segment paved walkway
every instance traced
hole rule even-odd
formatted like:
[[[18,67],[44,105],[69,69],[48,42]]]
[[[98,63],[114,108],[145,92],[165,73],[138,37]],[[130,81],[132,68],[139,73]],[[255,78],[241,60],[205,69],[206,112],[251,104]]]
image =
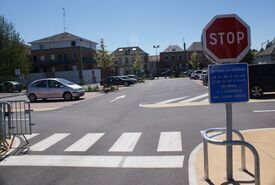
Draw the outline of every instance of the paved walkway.
[[[195,179],[196,183],[191,184],[194,185],[231,185],[254,184],[254,178],[250,175],[240,170],[241,165],[240,152],[240,147],[233,147],[233,175],[235,182],[228,182],[226,179],[226,152],[226,147],[209,144],[209,177],[210,181],[206,182],[204,179],[203,162],[203,148],[201,144],[199,149],[195,156]],[[243,131],[242,133],[246,141],[252,144],[257,150],[260,156],[260,173],[261,185],[275,185],[275,128],[270,129],[263,129]],[[249,150],[246,150],[246,157],[247,169],[250,173],[254,174],[254,160],[253,156]],[[224,139],[224,136],[221,136],[215,139]]]

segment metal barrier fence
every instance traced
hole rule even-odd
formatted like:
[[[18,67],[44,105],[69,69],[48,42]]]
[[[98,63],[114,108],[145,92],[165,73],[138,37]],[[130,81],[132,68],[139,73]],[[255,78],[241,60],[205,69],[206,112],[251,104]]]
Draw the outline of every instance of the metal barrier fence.
[[[0,146],[4,148],[7,147],[8,142],[7,144],[6,140],[12,138],[12,140],[10,146],[11,147],[13,143],[14,139],[16,135],[22,135],[25,141],[28,143],[28,141],[25,136],[25,134],[30,134],[32,133],[31,112],[30,106],[29,102],[28,102],[24,100],[19,100],[17,101],[12,101],[0,102],[0,139],[1,141]]]
[[[11,108],[9,103],[5,102],[0,102],[0,150],[6,150],[8,146],[6,139],[10,139],[11,137],[9,130],[10,130],[10,125],[11,121],[10,118],[6,118],[7,112],[10,112]]]

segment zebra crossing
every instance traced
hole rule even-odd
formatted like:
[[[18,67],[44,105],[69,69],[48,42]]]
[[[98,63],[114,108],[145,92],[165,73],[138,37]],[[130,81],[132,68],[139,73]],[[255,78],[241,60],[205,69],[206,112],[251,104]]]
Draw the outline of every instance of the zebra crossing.
[[[195,96],[193,95],[176,98],[165,100],[158,102],[154,103],[144,104],[143,103],[139,104],[140,107],[151,108],[171,107],[191,106],[208,105],[209,105],[208,93],[203,93],[205,94],[200,94]]]
[[[158,143],[156,147],[156,152],[182,152],[182,140],[181,131],[170,131],[168,132],[160,132],[159,137]],[[142,132],[123,132],[120,136],[111,146],[108,151],[109,153],[122,152],[133,152],[138,142],[142,136]],[[101,139],[107,134],[105,133],[87,133],[69,146],[63,152],[86,152]],[[33,144],[30,141],[30,151],[37,152],[41,152],[45,151],[56,144],[65,139],[71,135],[71,133],[55,133]],[[27,139],[32,139],[39,136],[39,133],[34,133],[31,135],[25,135]]]
[[[107,151],[103,151],[104,155],[87,155],[89,149],[93,147],[95,144],[108,135],[107,133],[87,133],[73,142],[63,151],[64,155],[53,155],[49,154],[50,148],[69,138],[74,134],[68,133],[55,133],[43,139],[39,139],[42,138],[38,132],[31,135],[25,135],[30,141],[30,151],[24,155],[12,155],[0,162],[0,166],[37,166],[41,167],[45,166],[72,167],[112,168],[182,168],[184,163],[184,155],[182,155],[183,150],[182,145],[182,140],[181,131],[170,131],[168,132],[160,132],[158,137],[158,142],[152,147],[157,155],[148,155],[135,156],[134,150],[144,134],[141,132],[127,132],[121,133],[121,135],[111,143],[110,147]],[[124,155],[115,155],[122,151]],[[74,155],[76,151],[78,155]]]

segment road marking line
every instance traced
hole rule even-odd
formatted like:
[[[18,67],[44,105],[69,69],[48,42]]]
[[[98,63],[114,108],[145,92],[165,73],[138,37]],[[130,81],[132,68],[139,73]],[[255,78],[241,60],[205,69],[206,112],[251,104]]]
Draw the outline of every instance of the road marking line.
[[[128,156],[123,164],[122,168],[182,168],[183,166],[184,156]]]
[[[192,98],[191,98],[181,101],[178,103],[183,103],[190,102],[203,98],[208,96],[208,93],[203,94]]]
[[[123,96],[119,96],[109,102],[113,102],[126,97],[126,95],[121,95]]]
[[[38,166],[71,167],[95,167],[116,168],[183,168],[184,156],[89,156],[55,155],[23,155],[21,156],[10,156],[1,161],[0,166]]]
[[[33,133],[31,134],[25,134],[26,139],[28,140],[40,134],[38,133]],[[23,136],[20,137],[23,138]]]
[[[104,134],[105,133],[89,133],[87,134],[70,146],[66,149],[64,150],[67,151],[79,151],[83,152],[86,151],[100,139]]]
[[[190,96],[183,96],[185,97],[176,98],[163,101],[156,103],[154,104],[164,104],[173,102],[184,99],[188,98]]]
[[[43,151],[47,149],[56,143],[63,139],[69,135],[71,134],[69,133],[57,133],[41,141],[30,147],[30,150],[33,151]]]
[[[181,132],[161,132],[159,141],[157,151],[160,152],[167,152],[178,151],[182,151],[182,145]]]
[[[271,112],[275,112],[275,110],[255,110],[252,112],[257,113],[262,113]]]
[[[109,150],[109,152],[132,152],[139,139],[141,135],[141,132],[135,132],[137,133],[131,132],[133,133],[128,132],[130,133],[123,133],[119,138],[113,145]]]

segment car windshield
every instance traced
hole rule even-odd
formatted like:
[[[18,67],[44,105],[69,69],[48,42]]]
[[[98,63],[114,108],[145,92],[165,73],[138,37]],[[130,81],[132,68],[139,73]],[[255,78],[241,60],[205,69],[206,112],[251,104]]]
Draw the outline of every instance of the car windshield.
[[[129,79],[129,77],[125,76],[121,76],[122,79]]]
[[[59,79],[57,80],[66,85],[74,85],[76,84],[72,82],[65,79]]]

